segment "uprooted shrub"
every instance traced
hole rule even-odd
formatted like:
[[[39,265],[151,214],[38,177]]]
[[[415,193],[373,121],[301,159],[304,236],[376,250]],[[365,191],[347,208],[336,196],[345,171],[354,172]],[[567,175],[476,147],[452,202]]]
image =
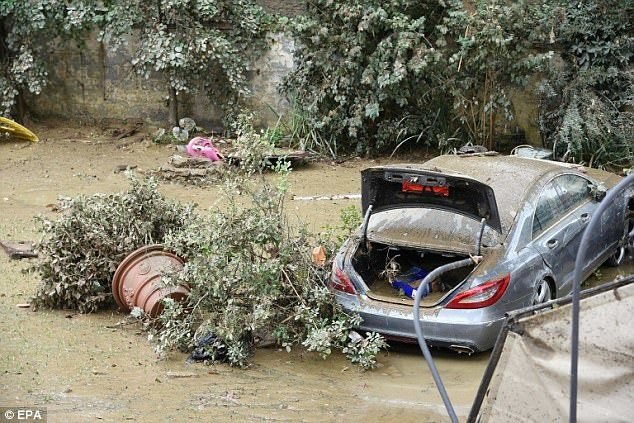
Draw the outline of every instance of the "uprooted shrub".
[[[220,206],[210,209],[209,213],[191,221],[182,230],[168,235],[165,241],[167,247],[187,260],[183,270],[163,277],[165,284],[187,284],[191,291],[186,303],[176,303],[168,299],[164,302],[165,310],[151,326],[157,352],[162,355],[174,349],[191,351],[202,339],[213,333],[214,341],[202,346],[208,357],[222,357],[235,366],[246,366],[254,346],[263,341],[273,342],[289,351],[294,346],[301,345],[325,358],[335,349],[341,350],[353,362],[366,369],[376,366],[376,354],[387,344],[379,334],[372,334],[362,337],[351,329],[360,323],[360,316],[347,314],[336,301],[328,287],[329,267],[314,265],[311,258],[312,247],[319,241],[301,229],[293,228],[286,219],[283,205],[288,186],[288,165],[277,165],[278,179],[275,185],[260,172],[267,163],[254,159],[241,162],[241,172],[225,175]],[[243,132],[236,144],[259,142],[251,133]],[[332,250],[335,244],[331,235],[320,243]],[[354,214],[348,211],[344,222],[349,226]]]
[[[111,194],[96,194],[60,200],[61,216],[57,221],[39,216],[41,238],[35,248],[41,258],[36,267],[42,279],[33,301],[35,307],[76,309],[82,312],[92,312],[112,305],[111,281],[116,268],[126,255],[144,245],[162,242],[167,233],[181,228],[193,215],[193,207],[165,199],[157,190],[157,183],[152,179],[143,180],[129,175],[131,187],[126,192]]]

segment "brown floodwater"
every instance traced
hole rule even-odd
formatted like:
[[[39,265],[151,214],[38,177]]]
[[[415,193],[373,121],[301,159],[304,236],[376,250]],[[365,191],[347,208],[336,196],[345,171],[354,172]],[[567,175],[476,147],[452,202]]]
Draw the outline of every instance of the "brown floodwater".
[[[415,345],[395,344],[379,356],[380,368],[363,373],[338,353],[323,361],[315,354],[296,349],[290,353],[273,348],[257,350],[249,369],[235,369],[225,365],[186,364],[184,354],[175,353],[168,360],[157,360],[151,344],[137,325],[120,325],[125,316],[114,311],[82,315],[69,311],[39,311],[17,308],[17,304],[28,302],[38,283],[37,276],[26,271],[29,261],[12,261],[0,253],[0,406],[47,406],[49,422],[102,421],[178,421],[188,419],[226,421],[356,421],[381,422],[449,421],[428,369]],[[115,166],[125,164],[147,169],[164,165],[174,148],[154,145],[143,140],[143,134],[116,142],[97,127],[61,128],[42,126],[35,128],[42,141],[37,144],[0,142],[0,239],[31,240],[36,237],[33,215],[53,215],[47,205],[55,202],[58,196],[73,196],[81,193],[112,192],[126,189],[125,175],[112,172]],[[291,194],[298,196],[340,195],[360,192],[359,171],[378,161],[354,160],[343,164],[318,163],[293,171]],[[488,353],[467,356],[445,351],[434,351],[438,368],[459,416],[467,416],[488,359]],[[342,207],[359,204],[359,199],[316,201],[288,201],[286,206],[292,220],[317,231],[327,224],[336,224]],[[175,184],[164,184],[161,189],[169,197],[198,203],[203,210],[216,203],[217,187],[186,187]],[[592,283],[612,280],[615,270],[602,268]],[[631,262],[615,271],[625,274],[634,272]]]

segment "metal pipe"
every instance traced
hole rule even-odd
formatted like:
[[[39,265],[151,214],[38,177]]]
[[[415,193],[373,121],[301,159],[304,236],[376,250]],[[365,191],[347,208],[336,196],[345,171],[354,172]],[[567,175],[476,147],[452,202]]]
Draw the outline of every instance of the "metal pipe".
[[[455,411],[446,391],[445,387],[439,374],[425,340],[420,319],[420,303],[423,291],[422,287],[429,284],[439,276],[445,272],[477,263],[482,259],[478,256],[450,263],[439,267],[435,269],[426,276],[416,290],[413,309],[414,319],[414,324],[419,345],[431,372],[452,423],[457,423],[458,421]]]
[[[584,232],[581,240],[581,244],[576,257],[573,279],[572,304],[572,323],[571,346],[571,360],[570,401],[570,423],[576,423],[577,419],[578,366],[579,346],[579,322],[580,300],[580,288],[582,280],[583,270],[583,263],[586,258],[587,248],[590,243],[590,239],[594,234],[601,220],[600,218],[606,209],[613,205],[614,198],[629,185],[634,185],[634,174],[631,174],[610,190],[602,201]]]
[[[481,251],[482,241],[484,229],[485,229],[486,218],[482,218],[481,223],[480,229],[477,240],[477,244],[476,255],[480,257]]]
[[[373,209],[373,205],[371,204],[370,204],[367,209],[364,217],[361,229],[362,235],[361,244],[365,246],[366,245],[367,237],[367,231],[369,223],[369,220]]]

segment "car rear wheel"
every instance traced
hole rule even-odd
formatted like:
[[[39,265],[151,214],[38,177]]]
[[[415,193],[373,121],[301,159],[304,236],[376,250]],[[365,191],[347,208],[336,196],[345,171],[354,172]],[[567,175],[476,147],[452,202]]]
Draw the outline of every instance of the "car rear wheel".
[[[552,299],[552,291],[549,283],[547,279],[542,279],[536,286],[534,292],[532,303],[534,305],[544,303]]]
[[[621,247],[617,247],[613,254],[606,260],[605,264],[610,267],[615,267],[619,266],[622,262],[625,256],[625,247],[623,246],[619,246]]]

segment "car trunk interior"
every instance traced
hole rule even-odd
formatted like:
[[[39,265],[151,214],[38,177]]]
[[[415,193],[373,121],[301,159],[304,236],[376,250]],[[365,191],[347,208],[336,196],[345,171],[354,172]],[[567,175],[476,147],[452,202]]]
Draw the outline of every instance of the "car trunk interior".
[[[405,283],[413,288],[418,288],[425,274],[443,265],[468,258],[468,255],[435,252],[426,250],[392,246],[380,243],[370,242],[367,249],[363,246],[359,247],[353,256],[352,263],[355,270],[363,279],[369,289],[366,295],[375,300],[407,305],[413,305],[413,299],[405,294],[403,289],[398,289],[398,282]],[[465,280],[476,265],[472,265],[446,272],[432,282],[432,291],[421,299],[421,306],[428,307],[436,305],[446,294]]]

